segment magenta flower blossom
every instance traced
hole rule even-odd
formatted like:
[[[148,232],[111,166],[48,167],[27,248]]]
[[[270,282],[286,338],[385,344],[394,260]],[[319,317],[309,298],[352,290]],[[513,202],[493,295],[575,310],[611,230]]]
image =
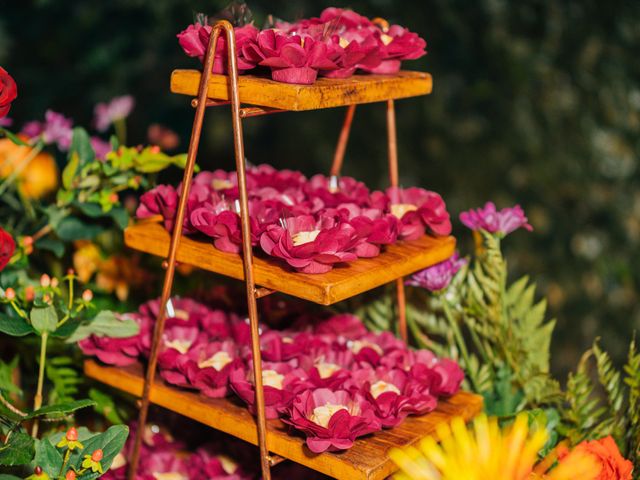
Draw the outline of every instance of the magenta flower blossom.
[[[493,202],[487,202],[484,207],[467,211],[460,214],[460,219],[463,224],[474,231],[482,229],[490,233],[495,233],[500,236],[503,237],[520,228],[524,228],[529,231],[533,231],[533,227],[529,224],[526,216],[520,205],[504,208],[498,212]]]
[[[338,314],[316,324],[314,328],[314,333],[322,337],[328,335],[340,336],[342,338],[355,340],[366,335],[368,332],[361,320],[357,316],[350,314]]]
[[[414,274],[405,284],[424,288],[433,292],[444,290],[448,286],[455,275],[468,261],[464,258],[460,258],[456,251],[449,259],[427,268]]]
[[[56,144],[61,151],[67,151],[70,147],[73,134],[73,122],[70,118],[66,118],[63,114],[58,113],[48,109],[45,113],[45,122],[32,121],[24,125],[21,133],[33,140],[39,138],[43,141],[45,145]]]
[[[136,211],[136,217],[140,219],[150,218],[159,214],[163,217],[165,228],[170,231],[173,229],[173,224],[178,202],[178,194],[175,188],[169,185],[159,185],[153,189],[144,193],[140,198],[140,203]]]
[[[106,159],[106,155],[112,151],[112,147],[110,143],[101,139],[101,138],[94,136],[90,138],[91,145],[95,153],[97,159],[102,160]]]
[[[202,343],[206,342],[206,336],[196,327],[189,327],[175,326],[165,330],[163,337],[161,351],[158,356],[158,363],[161,375],[168,383],[174,384],[180,386],[189,386],[189,382],[187,376],[187,365],[190,359],[188,353]]]
[[[115,338],[104,336],[92,335],[80,341],[77,344],[85,355],[94,355],[101,361],[109,365],[122,366],[129,365],[135,363],[140,354],[139,335],[122,338]],[[143,322],[139,315],[132,314],[127,317],[134,319],[139,325]]]
[[[306,375],[302,369],[293,367],[286,363],[275,362],[277,363],[264,362],[262,374],[266,417],[270,419],[278,418],[280,412],[285,411],[290,405],[295,395],[310,387],[306,380]],[[246,369],[242,367],[236,367],[231,371],[229,379],[231,387],[236,393],[248,406],[249,411],[255,415],[255,391],[253,373],[253,369]]]
[[[287,219],[284,223],[286,228],[279,225],[270,225],[260,237],[260,245],[267,254],[284,259],[290,266],[303,273],[325,273],[333,268],[334,263],[353,261],[358,257],[350,251],[357,239],[355,229],[347,223],[335,224],[322,221],[318,222],[311,216],[300,216]]]
[[[353,354],[346,346],[338,343],[334,343],[330,345],[325,344],[317,348],[311,349],[307,356],[300,359],[300,365],[307,373],[309,381],[314,387],[336,389],[340,388],[350,378],[350,370],[353,364]]]
[[[369,190],[364,183],[348,176],[340,177],[327,177],[318,173],[310,179],[305,186],[305,190],[308,196],[312,198],[316,197],[320,198],[326,208],[334,208],[346,204],[354,204],[359,207],[364,207],[369,205]]]
[[[123,96],[115,97],[107,103],[98,103],[94,109],[94,121],[97,130],[102,132],[107,130],[111,124],[124,119],[129,116],[136,103],[131,95],[125,95]]]
[[[379,365],[382,358],[394,351],[401,351],[405,350],[406,346],[403,341],[396,337],[390,332],[382,332],[378,333],[367,333],[361,336],[357,339],[351,341],[347,344],[354,356],[354,361],[360,365],[367,364],[375,367]]]
[[[228,340],[221,342],[200,343],[188,353],[188,360],[186,364],[186,370],[189,383],[199,390],[206,396],[213,398],[218,398],[225,397],[228,393],[228,381],[230,372],[242,364],[241,360],[237,359],[237,350],[233,341]]]
[[[306,444],[313,453],[321,453],[325,451],[337,451],[350,448],[358,437],[380,430],[381,425],[369,403],[358,393],[352,394],[344,390],[333,391],[323,388],[313,390],[306,390],[295,397],[283,421],[306,435]]]
[[[304,84],[314,84],[319,70],[332,70],[338,67],[329,57],[329,53],[326,45],[309,37],[305,38],[298,36],[288,36],[272,30],[274,38],[273,47],[262,51],[264,58],[259,65],[271,68],[272,78],[277,81],[285,83]],[[287,42],[278,39],[278,37],[287,37]]]
[[[13,119],[12,119],[8,117],[1,117],[0,120],[0,127],[10,127],[12,126],[14,122]]]
[[[393,187],[386,190],[386,195],[381,192],[373,192],[372,197],[372,204],[377,208],[385,208],[400,221],[400,227],[399,238],[405,240],[414,240],[425,234],[426,229],[437,236],[443,236],[451,234],[451,224],[449,215],[442,197],[437,193],[416,187],[405,189]]]

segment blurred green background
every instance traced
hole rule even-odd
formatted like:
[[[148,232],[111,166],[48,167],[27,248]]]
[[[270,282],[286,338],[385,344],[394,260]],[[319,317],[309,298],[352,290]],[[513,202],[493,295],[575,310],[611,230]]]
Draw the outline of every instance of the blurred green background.
[[[370,1],[254,1],[249,3],[259,27],[269,13],[288,20],[319,14],[326,6],[350,7],[369,17],[382,16],[421,34],[427,41],[429,55],[404,67],[432,72],[434,79],[433,95],[397,103],[399,146],[402,185],[421,185],[442,192],[453,215],[493,199],[500,207],[520,202],[535,228],[534,233],[516,232],[505,243],[513,276],[528,273],[537,280],[558,323],[552,362],[557,373],[564,373],[598,334],[614,355],[622,356],[634,329],[640,329],[640,171],[637,166],[640,147],[640,1],[483,0]],[[79,124],[89,125],[95,103],[126,92],[135,96],[137,104],[129,123],[131,143],[144,142],[149,124],[161,123],[179,132],[185,149],[193,113],[188,98],[171,95],[168,90],[170,70],[198,66],[180,51],[175,35],[192,21],[195,12],[217,13],[227,1],[140,0],[78,1],[4,1],[0,10],[0,63],[16,77],[20,95],[11,112],[18,126],[51,108],[69,115]],[[328,170],[343,114],[340,110],[261,117],[244,123],[249,161],[301,169],[308,174]],[[380,104],[358,107],[344,171],[377,186],[385,185],[386,167],[384,109]],[[227,109],[209,114],[199,162],[206,166],[232,168],[230,127]],[[463,250],[468,247],[468,235],[456,224]]]

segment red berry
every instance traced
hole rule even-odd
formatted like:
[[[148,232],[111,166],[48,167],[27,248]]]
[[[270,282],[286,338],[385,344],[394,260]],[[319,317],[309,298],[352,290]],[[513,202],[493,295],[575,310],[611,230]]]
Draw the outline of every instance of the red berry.
[[[75,427],[70,427],[66,433],[66,439],[69,441],[77,441],[78,439],[78,433]]]
[[[51,279],[49,275],[45,274],[43,274],[40,279],[40,283],[42,287],[49,287],[51,284]]]
[[[25,297],[25,301],[30,302],[34,301],[35,295],[35,290],[33,286],[27,286],[25,289],[24,293]]]
[[[42,468],[40,466],[36,466],[34,470],[34,473],[37,475],[41,475],[43,472]]]
[[[33,237],[29,236],[25,236],[22,240],[22,243],[25,247],[32,246],[34,242]]]
[[[67,271],[67,275],[69,276],[73,276],[75,273],[73,268],[69,268]]]
[[[82,300],[86,302],[90,302],[93,298],[93,293],[90,289],[86,289],[82,294]]]
[[[15,290],[12,288],[7,288],[5,291],[4,295],[7,300],[11,301],[15,299],[16,295]]]
[[[70,470],[66,473],[65,478],[65,480],[76,480],[76,475],[75,471],[71,470]]]
[[[91,458],[93,461],[98,462],[103,459],[103,450],[101,449],[97,449],[99,450],[96,450],[92,453]]]

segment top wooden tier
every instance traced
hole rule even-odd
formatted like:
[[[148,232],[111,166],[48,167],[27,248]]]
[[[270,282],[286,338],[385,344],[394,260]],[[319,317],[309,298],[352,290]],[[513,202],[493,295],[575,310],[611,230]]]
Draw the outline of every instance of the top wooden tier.
[[[238,82],[240,103],[293,111],[313,110],[405,98],[429,94],[432,90],[432,77],[428,73],[409,71],[402,71],[392,75],[357,75],[344,79],[336,79],[318,78],[313,85],[301,85],[287,84],[251,75],[239,75]],[[174,70],[171,77],[171,92],[197,97],[201,72],[196,70]],[[208,93],[209,98],[217,100],[229,100],[228,89],[228,77],[224,75],[212,74],[209,84]]]

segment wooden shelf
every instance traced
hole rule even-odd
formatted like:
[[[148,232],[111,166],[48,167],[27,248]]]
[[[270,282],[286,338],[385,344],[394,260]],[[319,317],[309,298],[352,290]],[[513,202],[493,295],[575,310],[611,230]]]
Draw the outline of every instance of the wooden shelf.
[[[255,284],[323,305],[329,305],[385,284],[440,262],[450,257],[454,253],[456,241],[453,237],[434,238],[429,236],[425,236],[417,240],[408,242],[400,242],[385,247],[385,251],[377,257],[359,259],[353,262],[340,264],[328,273],[322,274],[301,274],[288,269],[277,260],[255,256],[254,267]],[[240,255],[219,251],[209,242],[183,236],[177,255],[177,262],[191,265],[237,279],[244,279],[242,260]],[[169,250],[170,234],[159,222],[150,220],[140,222],[127,228],[124,234],[126,245],[137,250],[166,258]]]
[[[296,85],[277,82],[270,79],[251,75],[241,75],[238,79],[240,103],[294,111],[311,110],[405,98],[429,94],[432,90],[432,77],[428,73],[409,71],[402,71],[393,75],[355,75],[346,79],[335,79],[319,78],[313,85]],[[171,92],[197,97],[201,73],[197,70],[173,70],[171,77]],[[220,100],[229,100],[228,90],[228,79],[226,75],[213,74],[209,83],[208,92],[209,98]]]
[[[441,401],[435,411],[419,417],[409,417],[399,426],[390,430],[384,430],[358,439],[351,449],[338,453],[313,454],[305,445],[304,438],[290,435],[282,422],[278,420],[267,421],[267,443],[271,452],[335,478],[353,480],[360,479],[375,480],[385,478],[397,470],[387,453],[389,449],[414,444],[422,438],[435,432],[436,425],[459,415],[468,421],[482,410],[482,397],[466,392],[461,392],[445,401]],[[168,386],[161,380],[156,380],[150,396],[151,402],[251,443],[257,446],[257,437],[255,420],[245,407],[228,399],[211,399],[193,392]],[[85,374],[98,381],[139,397],[142,393],[144,381],[142,367],[137,365],[119,368],[103,366],[89,359],[84,365]]]

